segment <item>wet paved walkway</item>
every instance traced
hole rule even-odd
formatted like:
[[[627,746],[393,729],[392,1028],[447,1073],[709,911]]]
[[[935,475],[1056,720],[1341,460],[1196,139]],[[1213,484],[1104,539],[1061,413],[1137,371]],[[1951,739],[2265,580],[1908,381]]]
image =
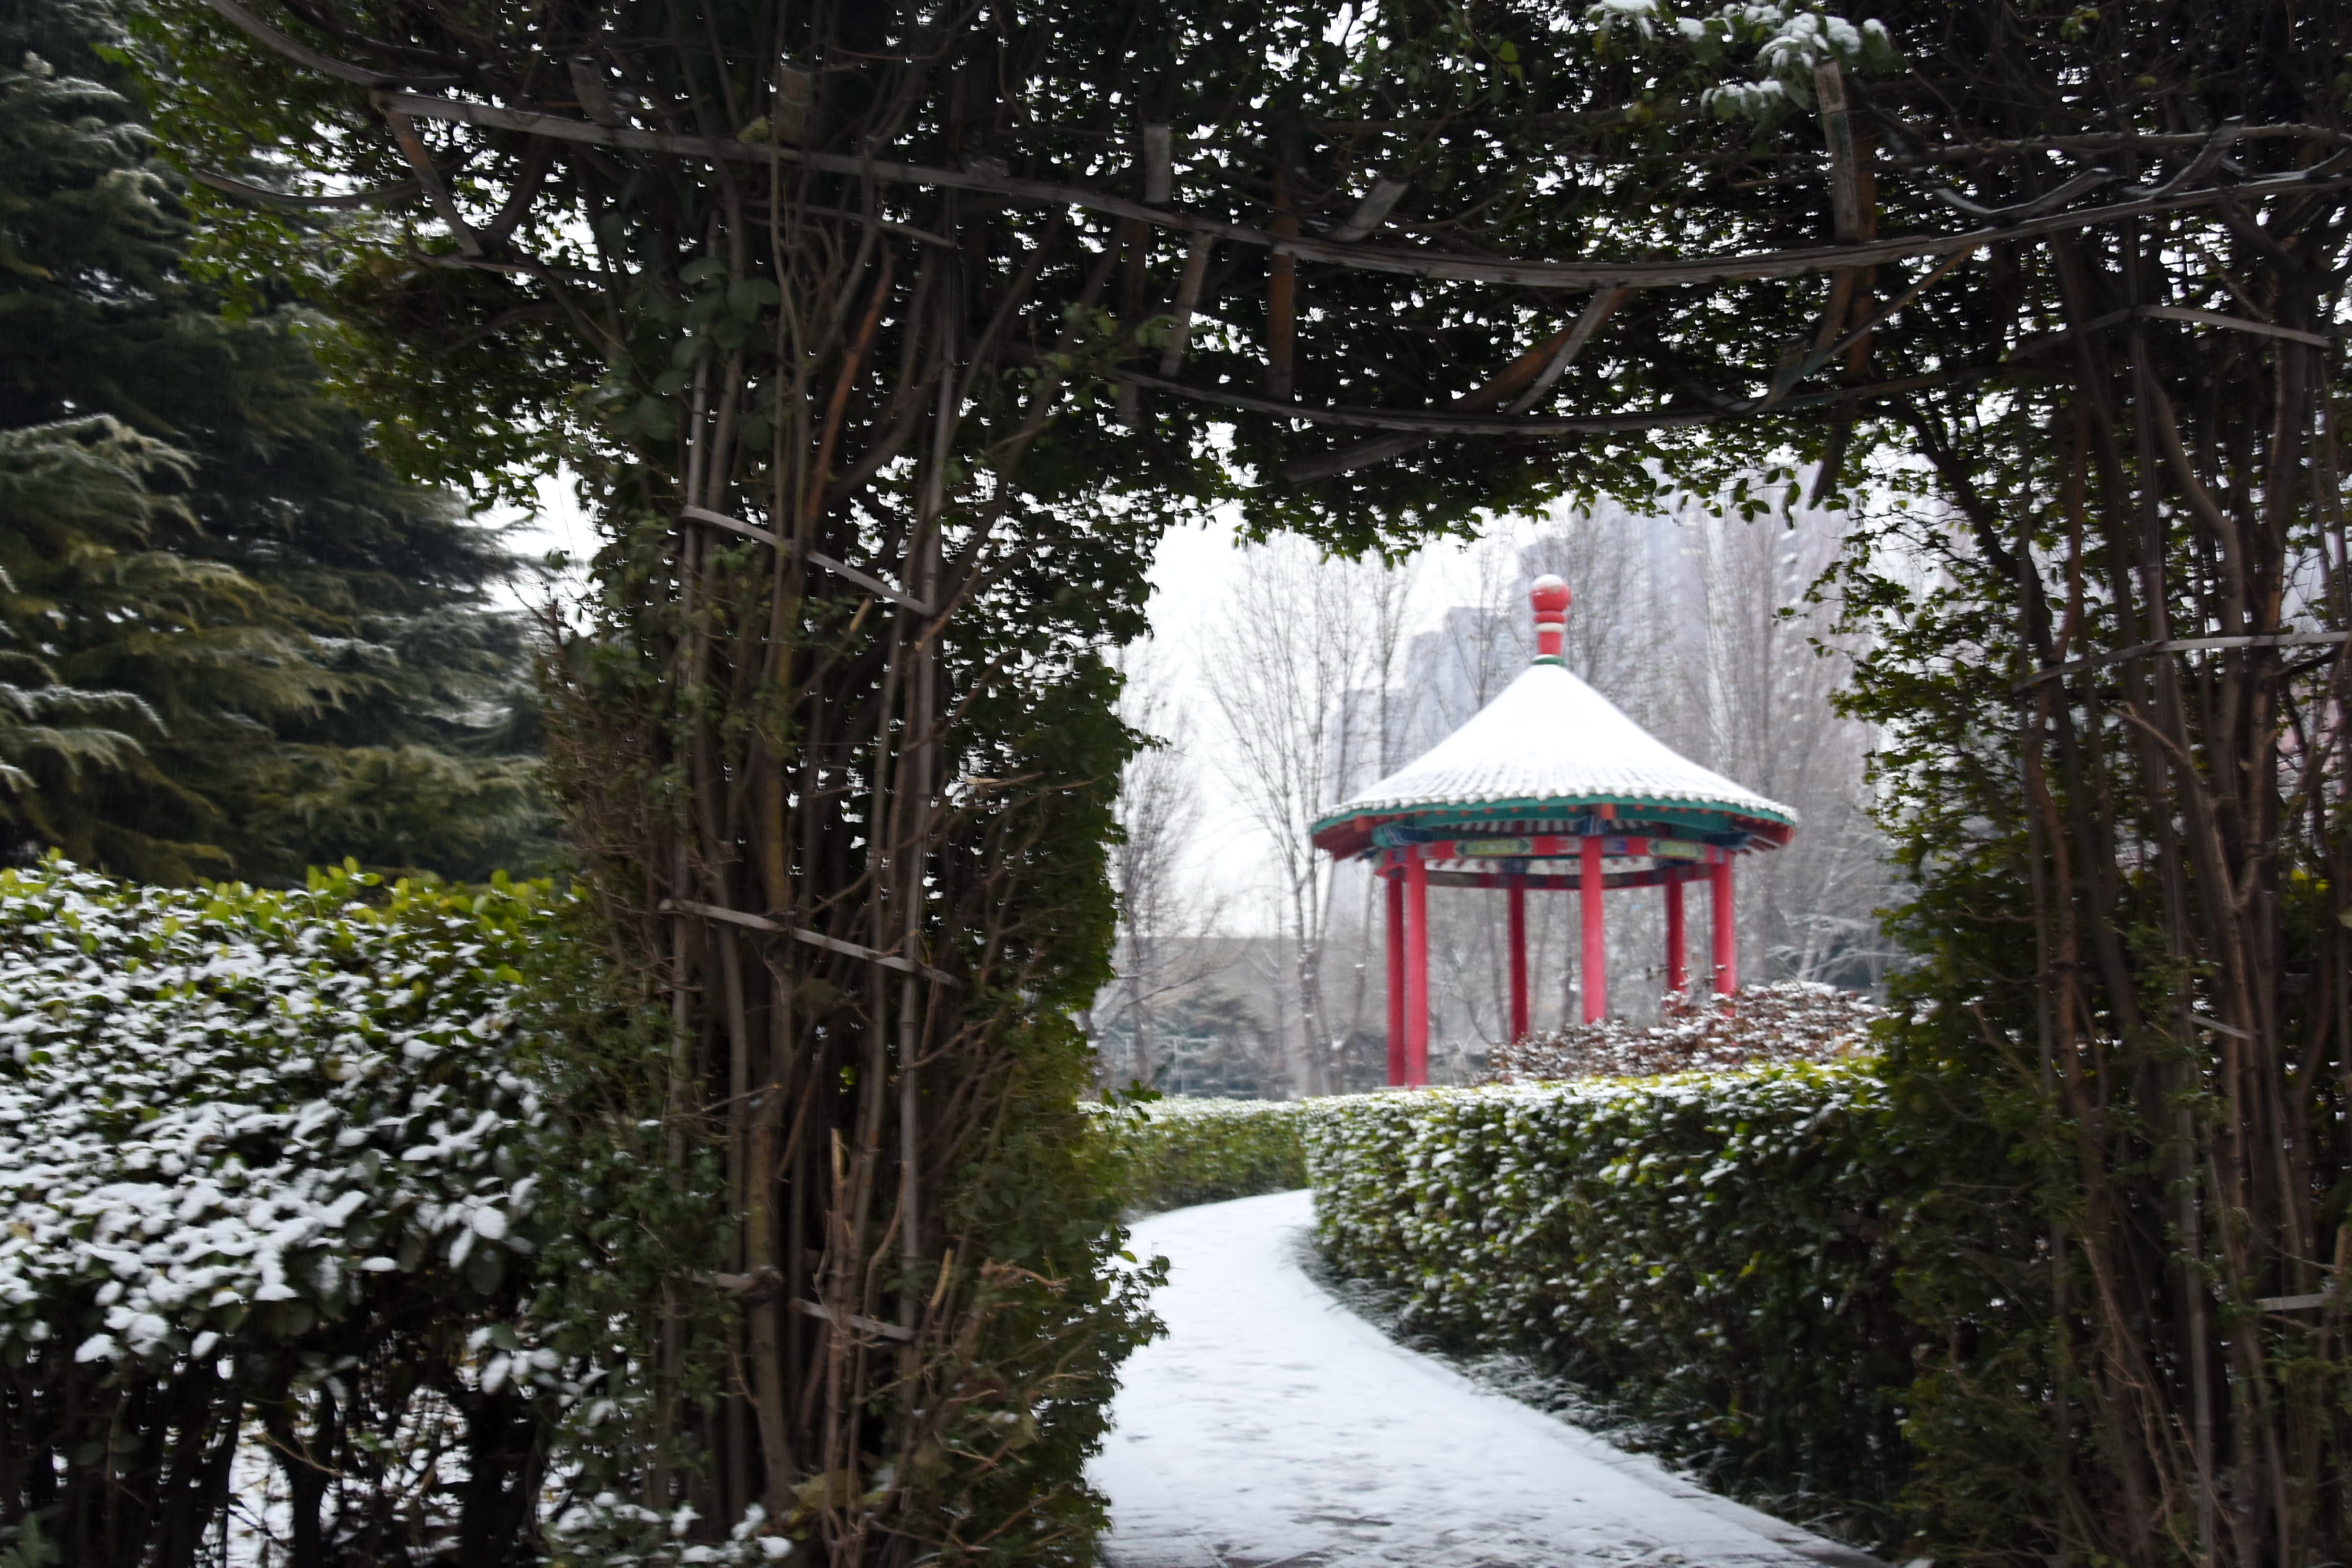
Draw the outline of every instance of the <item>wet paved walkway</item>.
[[[1297,1252],[1312,1216],[1310,1194],[1298,1191],[1153,1215],[1137,1226],[1133,1250],[1171,1258],[1171,1279],[1154,1302],[1171,1333],[1130,1360],[1113,1412],[1116,1426],[1088,1475],[1111,1498],[1114,1526],[1104,1551],[1110,1568],[1552,1568],[1573,1564],[1690,1565],[1694,1568],[1876,1568],[1874,1559],[1713,1495],[1397,1344],[1333,1299],[1303,1272]]]

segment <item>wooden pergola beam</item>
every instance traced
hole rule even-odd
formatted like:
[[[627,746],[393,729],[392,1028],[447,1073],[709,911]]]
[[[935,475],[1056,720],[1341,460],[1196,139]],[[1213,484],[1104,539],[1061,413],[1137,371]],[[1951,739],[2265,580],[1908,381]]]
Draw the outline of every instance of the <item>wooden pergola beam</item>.
[[[1125,197],[1088,185],[1000,174],[986,169],[950,169],[674,132],[596,125],[585,121],[417,93],[385,90],[373,95],[380,111],[510,131],[595,145],[765,166],[774,163],[885,183],[981,192],[1031,205],[1074,207],[1263,247],[1291,257],[1364,270],[1438,279],[1512,284],[1580,291],[1615,287],[1647,289],[1787,277],[1921,257],[1940,257],[1987,244],[2037,237],[2200,206],[2340,187],[2352,180],[2334,161],[2293,174],[2048,215],[2032,220],[1953,234],[1914,234],[1854,244],[1720,254],[1672,260],[1562,262],[1486,258],[1443,251],[1366,245],[1231,223]]]

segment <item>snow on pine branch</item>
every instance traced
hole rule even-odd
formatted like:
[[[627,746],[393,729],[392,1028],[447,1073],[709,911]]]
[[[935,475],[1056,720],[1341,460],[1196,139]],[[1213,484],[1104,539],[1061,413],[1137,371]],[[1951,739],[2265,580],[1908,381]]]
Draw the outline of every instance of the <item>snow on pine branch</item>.
[[[32,870],[0,871],[0,1357],[15,1363],[68,1345],[75,1363],[142,1363],[152,1372],[293,1339],[358,1309],[375,1279],[431,1273],[455,1311],[481,1303],[535,1247],[531,1137],[545,1120],[541,1091],[512,1062],[531,1009],[515,965],[543,911],[530,889],[502,888],[478,895],[403,885],[377,908],[358,901],[374,879],[331,872],[301,892],[125,885],[55,861]],[[485,1327],[478,1385],[548,1382],[557,1358]]]

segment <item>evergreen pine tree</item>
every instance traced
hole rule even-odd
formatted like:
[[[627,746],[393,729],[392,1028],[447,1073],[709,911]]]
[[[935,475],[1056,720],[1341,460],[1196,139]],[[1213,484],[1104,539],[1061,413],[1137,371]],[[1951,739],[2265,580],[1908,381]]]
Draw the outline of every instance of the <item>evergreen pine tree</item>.
[[[65,683],[45,653],[57,620],[43,595],[20,591],[16,577],[0,566],[0,819],[22,838],[61,843],[71,827],[90,828],[53,809],[100,776],[128,774],[141,786],[168,797],[172,787],[151,766],[139,738],[157,729],[152,710],[128,691],[83,689]],[[181,455],[102,417],[0,432],[0,517],[9,527],[0,538],[0,558],[33,578],[37,590],[58,571],[111,563],[113,539],[142,539],[158,499],[146,483],[150,471],[184,461]]]
[[[273,882],[299,879],[306,865],[352,856],[370,865],[474,877],[544,859],[544,819],[534,781],[523,627],[485,600],[514,561],[447,496],[401,486],[371,454],[364,422],[331,399],[291,306],[235,319],[184,264],[193,234],[170,172],[153,158],[129,75],[112,61],[117,20],[94,0],[0,0],[0,826],[17,857],[51,846],[123,874],[165,881],[222,874]]]

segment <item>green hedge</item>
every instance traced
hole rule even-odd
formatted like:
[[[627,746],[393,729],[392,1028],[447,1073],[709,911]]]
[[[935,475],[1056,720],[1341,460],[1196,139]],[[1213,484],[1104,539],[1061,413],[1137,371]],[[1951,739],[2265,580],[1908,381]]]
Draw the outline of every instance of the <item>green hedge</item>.
[[[425,1562],[461,1540],[483,1561],[519,1562],[551,1543],[566,1564],[677,1563],[668,1521],[636,1517],[594,1495],[601,1455],[631,1446],[633,1327],[591,1289],[648,1219],[633,1193],[670,1185],[647,1177],[659,1124],[576,1135],[546,1051],[568,1003],[538,960],[564,947],[563,902],[535,884],[457,888],[329,869],[298,890],[142,888],[54,861],[0,872],[0,1563],[190,1562],[269,1468],[293,1561]],[[693,1561],[732,1565],[766,1562],[756,1521]],[[677,1233],[703,1211],[681,1190],[651,1219]]]
[[[1105,1108],[1101,1113],[1118,1151],[1125,1207],[1130,1212],[1145,1213],[1307,1186],[1308,1183],[1301,1128],[1310,1106],[1318,1103],[1201,1099],[1162,1099]]]
[[[1896,1243],[1926,1192],[1919,1161],[1896,1130],[1884,1085],[1867,1062],[1326,1100],[1302,1123],[1323,1249],[1338,1268],[1402,1292],[1406,1324],[1457,1346],[1516,1350],[1619,1407],[1646,1440],[1727,1491],[1811,1518],[1843,1513],[1849,1534],[1889,1535],[1885,1512],[1906,1469],[1900,1396],[1911,1375],[1911,1338],[1896,1293]]]
[[[0,1363],[67,1351],[74,1363],[163,1368],[189,1358],[251,1360],[352,1311],[388,1279],[429,1275],[454,1315],[500,1309],[502,1282],[536,1249],[533,1130],[546,1121],[540,1087],[516,1074],[515,1044],[530,1005],[515,965],[544,912],[527,887],[477,895],[404,883],[370,908],[359,878],[322,873],[307,891],[278,893],[226,885],[188,891],[118,883],[61,865],[0,875]]]
[[[400,1457],[334,1444],[320,1429],[320,1409],[423,1424],[429,1440],[481,1446],[491,1480],[536,1487],[534,1435],[499,1472],[486,1461],[509,1430],[536,1435],[549,1408],[581,1392],[577,1371],[539,1343],[525,1302],[546,1229],[542,1091],[520,1059],[532,1008],[517,965],[547,917],[541,889],[504,887],[480,893],[325,872],[299,891],[141,888],[56,863],[0,873],[0,1543],[27,1561],[150,1553],[173,1562],[229,1506],[235,1449],[269,1456],[304,1502],[297,1531],[368,1537],[387,1550],[440,1529],[497,1530],[457,1484],[400,1475]]]

